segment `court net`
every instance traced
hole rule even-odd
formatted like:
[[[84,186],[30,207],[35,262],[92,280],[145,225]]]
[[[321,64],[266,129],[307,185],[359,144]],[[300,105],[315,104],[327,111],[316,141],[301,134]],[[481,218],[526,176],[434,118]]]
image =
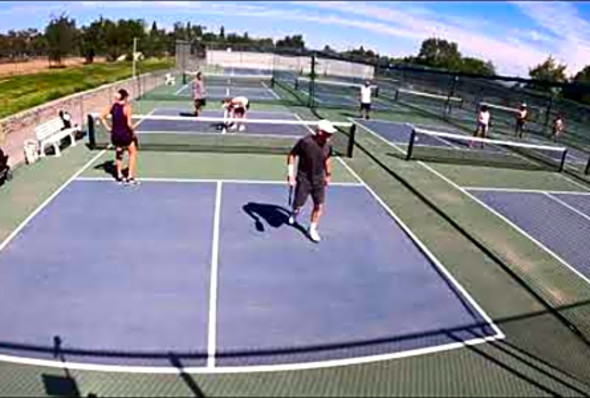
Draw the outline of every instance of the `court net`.
[[[273,90],[275,83],[273,76],[260,74],[246,75],[210,74],[204,74],[203,79],[207,100],[221,100],[229,97],[244,96],[252,100],[265,102],[270,101],[277,101],[281,99],[279,95]],[[143,100],[166,101],[176,101],[185,102],[193,100],[193,89],[194,73],[190,72],[184,72],[183,83],[174,85],[162,85],[150,91],[144,93],[139,99]]]
[[[429,107],[442,107],[449,108],[454,107],[463,108],[463,98],[448,96],[424,92],[401,88],[399,88],[392,92],[384,93],[382,95],[389,99],[418,106],[422,105]]]
[[[133,115],[132,120],[137,135],[139,148],[143,150],[223,152],[236,153],[287,154],[299,139],[314,132],[319,121],[311,121],[280,119],[252,119],[230,120],[223,117],[194,117],[188,113],[177,116],[171,115]],[[333,124],[338,131],[333,135],[331,141],[334,155],[352,157],[355,127],[352,123],[334,122]],[[97,114],[88,114],[89,146],[94,149],[102,149],[111,147],[110,132],[98,118]]]
[[[255,87],[255,88],[267,86],[273,87],[273,75],[259,74],[214,74],[210,73],[208,74],[203,74],[202,78],[206,85],[212,86],[216,85],[242,87]],[[190,84],[196,77],[197,72],[193,72],[185,71],[183,74],[183,84]]]
[[[480,110],[481,106],[486,105],[489,109],[492,115],[492,119],[500,120],[509,125],[514,125],[517,116],[520,112],[520,108],[491,103],[482,101],[478,103],[476,111]],[[543,110],[537,107],[527,106],[528,115],[527,117],[527,121],[532,122],[538,122],[541,118],[543,114]]]
[[[355,98],[359,98],[361,87],[365,86],[363,84],[345,81],[331,80],[315,79],[313,82],[313,88],[317,94],[325,93],[328,94],[354,96]],[[310,92],[312,80],[308,78],[297,78],[294,82],[296,90],[301,90],[306,92]],[[379,87],[376,85],[370,85],[372,92],[375,97],[379,97]]]
[[[540,145],[476,137],[466,135],[428,130],[426,129],[414,128],[411,133],[407,149],[407,159],[416,159],[436,162],[461,163],[473,165],[490,166],[539,170],[550,170],[563,171],[567,153],[567,148],[547,145]]]

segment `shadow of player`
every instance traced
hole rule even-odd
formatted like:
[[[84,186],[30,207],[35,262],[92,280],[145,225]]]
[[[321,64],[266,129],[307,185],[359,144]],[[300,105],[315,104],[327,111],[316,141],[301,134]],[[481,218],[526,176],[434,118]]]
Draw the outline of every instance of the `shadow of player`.
[[[288,224],[290,212],[286,209],[284,207],[272,204],[250,202],[243,206],[243,210],[254,220],[257,231],[264,232],[264,225],[261,221],[262,218],[270,227],[279,228],[286,224],[289,227],[294,227],[306,236],[307,236],[307,232],[300,224],[296,223],[292,226]]]
[[[115,163],[113,160],[108,160],[94,167],[95,170],[101,170],[103,171],[114,178],[116,178],[117,175]],[[129,171],[127,167],[126,167],[122,169],[122,175],[127,176]]]

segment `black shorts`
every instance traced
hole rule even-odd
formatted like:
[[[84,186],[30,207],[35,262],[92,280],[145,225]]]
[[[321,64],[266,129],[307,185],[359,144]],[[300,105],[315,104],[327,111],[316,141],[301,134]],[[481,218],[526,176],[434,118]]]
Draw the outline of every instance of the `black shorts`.
[[[370,111],[371,109],[371,103],[362,103],[361,101],[360,108],[361,112],[363,110]]]
[[[111,137],[111,142],[113,146],[117,147],[121,147],[125,148],[130,146],[130,144],[137,140],[131,134],[117,135],[113,134]]]
[[[309,195],[311,194],[314,205],[320,205],[324,203],[325,199],[325,186],[324,181],[313,182],[313,183],[306,179],[298,179],[296,185],[294,202],[293,204],[294,208],[298,208],[302,207],[305,203]]]
[[[244,115],[246,112],[246,108],[244,107],[234,107],[233,110],[234,115],[240,116],[244,116]]]
[[[194,100],[194,104],[196,108],[201,108],[205,106],[206,106],[206,99],[204,98],[200,98],[202,99],[196,99]]]

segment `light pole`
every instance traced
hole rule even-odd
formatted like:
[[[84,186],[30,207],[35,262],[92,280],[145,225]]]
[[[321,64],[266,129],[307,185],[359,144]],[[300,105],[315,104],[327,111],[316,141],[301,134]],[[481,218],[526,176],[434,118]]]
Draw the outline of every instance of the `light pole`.
[[[133,40],[133,44],[132,63],[132,77],[135,78],[136,74],[136,62],[137,56],[136,58],[137,48],[137,37],[134,37]]]

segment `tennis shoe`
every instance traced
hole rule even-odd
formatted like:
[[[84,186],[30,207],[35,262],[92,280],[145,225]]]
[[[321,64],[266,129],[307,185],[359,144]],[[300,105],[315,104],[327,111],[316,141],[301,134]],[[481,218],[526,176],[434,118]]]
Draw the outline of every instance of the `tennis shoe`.
[[[239,131],[242,132],[246,130],[245,126],[243,125],[242,124],[239,128]]]
[[[125,184],[127,185],[131,185],[135,186],[140,184],[140,183],[137,179],[133,178],[128,178],[125,180]]]
[[[234,131],[237,130],[237,125],[233,124],[234,125],[231,125],[229,129],[230,131]]]
[[[308,229],[309,237],[310,237],[312,241],[317,242],[315,243],[320,242],[321,239],[319,234],[317,230],[315,229],[310,228]]]

